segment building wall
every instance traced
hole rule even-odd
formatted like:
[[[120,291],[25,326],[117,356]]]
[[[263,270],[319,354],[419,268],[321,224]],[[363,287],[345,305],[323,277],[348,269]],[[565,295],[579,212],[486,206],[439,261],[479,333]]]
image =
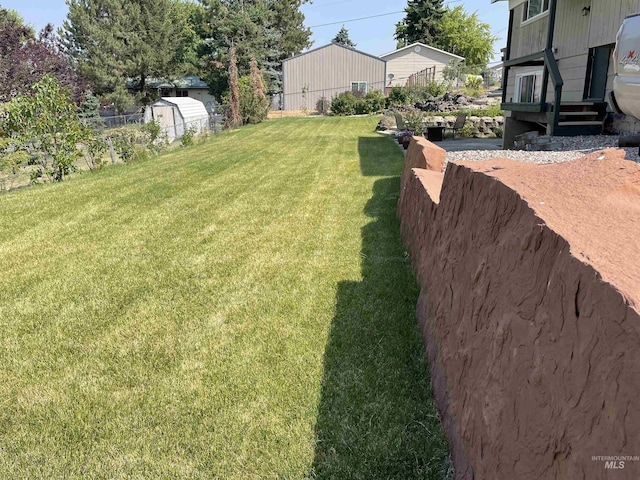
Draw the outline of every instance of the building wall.
[[[197,100],[201,101],[206,107],[209,112],[211,106],[216,105],[215,98],[214,96],[210,94],[208,90],[200,89],[188,89],[188,96]]]
[[[410,75],[435,66],[436,68],[435,81],[443,81],[443,70],[454,57],[448,55],[422,47],[420,52],[415,52],[414,48],[399,51],[381,58],[387,61],[387,75],[392,74],[394,75],[393,81],[389,82],[387,77],[387,86],[404,86]]]
[[[351,82],[367,81],[369,91],[376,90],[383,90],[385,83],[385,62],[380,59],[346,48],[335,45],[330,45],[290,59],[283,61],[283,110],[315,110],[319,100],[323,97],[330,101],[334,97],[341,93],[351,89]]]
[[[524,4],[520,4],[514,8],[514,18],[510,53],[508,58],[512,59],[517,58],[545,50],[546,41],[548,22],[548,15],[544,15],[523,25],[522,20]]]
[[[579,101],[583,100],[589,57],[589,49],[615,43],[616,34],[624,18],[628,15],[640,12],[640,0],[558,0],[553,48],[564,83],[563,90],[563,101]],[[545,48],[548,25],[548,14],[522,26],[522,19],[524,4],[514,5],[514,22],[512,34],[510,60],[541,51]],[[525,70],[521,68],[511,68],[507,84],[507,101],[514,96],[515,84],[515,76]],[[613,59],[610,59],[607,86],[607,95],[612,87],[613,77]],[[550,80],[547,97],[548,101],[553,101],[554,95],[552,82]],[[590,7],[589,15],[583,15],[584,7]],[[532,70],[540,68],[535,66]]]
[[[210,106],[216,105],[215,98],[214,96],[210,94],[208,90],[202,89],[188,89],[188,97],[201,101],[206,107],[209,112]],[[169,91],[169,95],[164,95],[170,97],[177,97],[177,92],[176,88]]]

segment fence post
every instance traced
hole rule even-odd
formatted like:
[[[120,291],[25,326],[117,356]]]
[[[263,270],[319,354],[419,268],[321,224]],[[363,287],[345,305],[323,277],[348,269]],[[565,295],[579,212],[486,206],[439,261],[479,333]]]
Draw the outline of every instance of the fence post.
[[[113,146],[112,139],[113,138],[109,137],[107,139],[109,147],[111,160],[112,164],[114,164],[116,163],[114,147]]]

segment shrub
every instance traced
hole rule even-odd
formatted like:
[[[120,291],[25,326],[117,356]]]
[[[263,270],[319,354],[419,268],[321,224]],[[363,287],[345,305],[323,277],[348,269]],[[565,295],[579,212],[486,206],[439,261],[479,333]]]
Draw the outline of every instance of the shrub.
[[[331,110],[334,115],[343,115],[366,114],[378,112],[385,108],[385,99],[381,92],[377,91],[370,92],[365,95],[360,92],[355,92],[349,91],[340,94],[331,101]]]
[[[354,115],[356,112],[356,104],[357,100],[352,92],[345,92],[340,94],[334,98],[331,103],[331,110],[333,114],[343,116]]]
[[[416,132],[416,134],[422,134],[425,126],[427,115],[423,112],[418,109],[414,108],[409,108],[402,114],[405,123],[406,129]]]
[[[387,98],[387,106],[394,106],[407,105],[409,98],[409,94],[408,90],[404,87],[398,86],[394,86],[396,87],[392,87]]]
[[[366,113],[374,113],[382,111],[385,107],[385,99],[383,95],[379,90],[368,92],[364,98],[364,102],[366,105]]]
[[[189,126],[185,131],[181,139],[181,143],[183,147],[185,147],[193,145],[194,141],[194,137],[197,132],[197,128],[193,126]]]
[[[240,113],[242,124],[256,124],[264,121],[267,117],[270,106],[268,100],[264,95],[260,96],[255,90],[250,76],[245,76],[239,79],[240,103]]]
[[[479,96],[485,92],[482,86],[483,80],[482,76],[476,75],[468,75],[465,81],[465,90],[468,96],[476,97]]]
[[[450,88],[450,84],[443,82],[430,81],[424,89],[424,90],[429,96],[434,97],[439,97],[445,95]]]
[[[46,176],[55,181],[62,181],[66,175],[75,169],[74,162],[81,155],[78,144],[85,140],[89,131],[80,124],[77,109],[73,103],[69,94],[54,77],[48,75],[32,86],[32,96],[17,96],[3,107],[2,129],[21,149],[33,153],[40,170],[39,178]]]
[[[104,166],[104,162],[103,158],[108,149],[108,143],[99,135],[94,134],[86,142],[88,157],[87,164],[90,170],[96,170],[100,169]]]
[[[319,113],[324,114],[328,113],[331,107],[331,103],[326,97],[322,97],[317,101],[316,106],[316,111]]]
[[[466,122],[464,126],[462,127],[460,131],[460,135],[465,138],[470,138],[474,136],[475,130],[474,125],[470,122]]]

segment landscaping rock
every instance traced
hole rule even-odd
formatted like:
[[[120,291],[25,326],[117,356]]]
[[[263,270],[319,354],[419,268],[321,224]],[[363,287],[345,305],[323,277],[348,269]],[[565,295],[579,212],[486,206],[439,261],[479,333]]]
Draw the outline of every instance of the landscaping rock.
[[[429,361],[433,391],[449,441],[457,479],[475,479],[610,478],[602,461],[593,461],[593,455],[626,455],[630,445],[640,445],[640,422],[635,412],[640,411],[640,342],[640,260],[639,186],[640,166],[625,160],[623,151],[604,150],[573,162],[555,165],[524,164],[502,159],[448,165],[444,185],[439,174],[406,166],[398,209],[403,241],[411,256],[420,292],[417,311]],[[621,478],[640,478],[640,462],[627,462]]]

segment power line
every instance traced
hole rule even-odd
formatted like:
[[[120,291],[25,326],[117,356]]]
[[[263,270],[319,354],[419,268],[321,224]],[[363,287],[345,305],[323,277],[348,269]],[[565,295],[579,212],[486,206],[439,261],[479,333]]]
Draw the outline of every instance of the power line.
[[[404,13],[404,10],[401,11],[391,12],[388,13],[352,19],[339,21],[330,23],[315,25],[310,26],[310,28],[316,28],[320,27],[336,25],[341,24],[358,21],[374,18],[393,15],[401,13]]]

